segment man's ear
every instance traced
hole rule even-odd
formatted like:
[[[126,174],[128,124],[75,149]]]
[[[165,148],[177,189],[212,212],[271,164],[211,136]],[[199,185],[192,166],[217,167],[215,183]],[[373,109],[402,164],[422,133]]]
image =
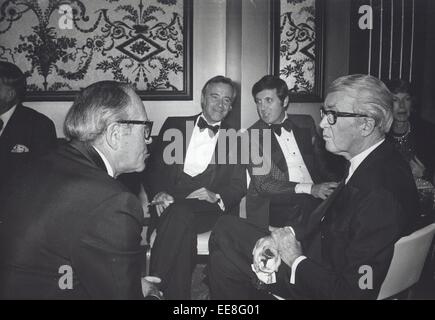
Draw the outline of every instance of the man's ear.
[[[6,86],[7,90],[7,98],[9,102],[14,101],[15,101],[16,97],[16,93],[14,89],[12,87]]]
[[[283,103],[283,108],[286,109],[287,109],[289,102],[289,97],[286,97]]]
[[[202,110],[205,102],[205,97],[203,93],[201,93],[201,99],[200,100],[201,108]]]
[[[121,125],[117,124],[118,123],[113,123],[108,126],[108,127],[105,133],[105,140],[107,144],[111,149],[116,150],[119,148],[121,135],[122,135],[121,129]]]
[[[376,124],[375,119],[367,117],[366,117],[362,119],[360,126],[362,130],[362,135],[365,137],[370,135],[374,130],[376,126]]]

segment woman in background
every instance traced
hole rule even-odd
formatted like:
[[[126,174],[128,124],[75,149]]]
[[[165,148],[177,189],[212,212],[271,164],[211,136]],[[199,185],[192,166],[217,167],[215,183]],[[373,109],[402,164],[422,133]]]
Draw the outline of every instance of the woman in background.
[[[423,120],[419,117],[418,110],[414,92],[410,83],[404,80],[399,79],[385,82],[394,97],[393,104],[393,114],[394,120],[387,137],[394,144],[409,163],[415,179],[421,178],[427,181],[434,182],[435,152],[435,125]]]

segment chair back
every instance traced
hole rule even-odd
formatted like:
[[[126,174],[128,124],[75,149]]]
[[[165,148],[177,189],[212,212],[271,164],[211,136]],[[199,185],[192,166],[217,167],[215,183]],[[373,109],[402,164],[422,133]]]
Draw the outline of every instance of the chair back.
[[[393,257],[386,277],[382,285],[378,296],[378,300],[387,298],[397,294],[409,288],[418,282],[435,232],[435,222],[423,228],[418,230],[407,236],[400,238],[395,244]]]

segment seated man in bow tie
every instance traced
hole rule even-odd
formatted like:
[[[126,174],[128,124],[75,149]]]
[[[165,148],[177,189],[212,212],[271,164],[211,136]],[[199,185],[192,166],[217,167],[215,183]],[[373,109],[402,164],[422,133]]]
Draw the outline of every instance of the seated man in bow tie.
[[[247,195],[247,219],[259,226],[274,228],[283,226],[291,222],[295,219],[302,219],[305,214],[309,213],[324,199],[329,196],[337,185],[337,182],[330,182],[333,178],[326,168],[324,149],[316,130],[312,117],[308,115],[290,115],[286,113],[289,102],[287,83],[278,77],[270,75],[266,75],[253,85],[252,92],[260,118],[249,130],[251,134],[251,148],[259,148],[263,156],[263,161],[270,161],[267,165],[252,162],[248,167],[251,179]],[[261,174],[256,174],[254,170],[259,164],[271,169]],[[254,129],[259,132],[260,139],[255,140]]]
[[[157,231],[151,255],[150,274],[162,278],[161,287],[167,299],[190,299],[192,272],[194,268],[198,234],[211,230],[219,216],[230,214],[238,215],[238,206],[246,191],[246,177],[245,170],[241,164],[228,161],[230,147],[226,148],[222,157],[219,140],[224,139],[229,126],[225,119],[232,107],[236,94],[235,86],[231,79],[221,76],[216,76],[207,81],[202,90],[201,100],[202,114],[186,117],[170,117],[165,121],[156,140],[149,170],[150,197],[156,205],[156,210],[159,216]]]
[[[38,156],[48,153],[48,151],[56,146],[56,133],[54,123],[46,116],[21,104],[25,97],[26,89],[26,78],[22,71],[15,65],[4,61],[0,61],[0,185],[5,181],[7,177],[18,165],[26,163]]]

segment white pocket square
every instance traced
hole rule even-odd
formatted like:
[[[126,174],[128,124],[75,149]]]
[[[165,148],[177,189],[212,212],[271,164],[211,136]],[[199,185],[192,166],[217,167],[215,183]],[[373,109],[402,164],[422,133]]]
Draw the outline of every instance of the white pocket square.
[[[17,144],[12,148],[11,153],[25,153],[30,151],[28,147],[24,145],[18,144]]]

